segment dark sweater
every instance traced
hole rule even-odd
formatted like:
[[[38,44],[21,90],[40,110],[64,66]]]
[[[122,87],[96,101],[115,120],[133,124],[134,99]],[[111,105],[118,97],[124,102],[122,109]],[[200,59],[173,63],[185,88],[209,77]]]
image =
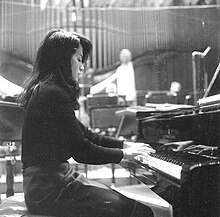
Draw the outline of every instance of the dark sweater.
[[[71,157],[78,162],[88,164],[96,164],[119,163],[123,157],[123,152],[119,149],[123,148],[123,142],[112,138],[98,135],[93,133],[87,128],[76,118],[69,95],[60,87],[50,84],[44,84],[35,89],[27,106],[26,111],[22,134],[22,161],[24,168],[29,166],[52,165],[59,164],[67,161]]]

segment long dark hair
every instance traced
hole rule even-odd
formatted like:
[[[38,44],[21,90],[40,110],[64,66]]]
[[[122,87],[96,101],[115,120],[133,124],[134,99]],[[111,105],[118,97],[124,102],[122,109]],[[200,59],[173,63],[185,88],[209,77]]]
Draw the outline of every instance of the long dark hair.
[[[75,32],[69,32],[65,30],[61,29],[51,29],[42,41],[38,49],[31,74],[24,84],[24,90],[20,96],[19,101],[20,105],[26,107],[33,91],[36,86],[43,83],[48,82],[53,83],[63,88],[70,94],[75,110],[79,109],[79,105],[78,100],[80,92],[79,85],[78,83],[72,76],[70,61],[71,56],[75,53],[80,44],[83,48],[83,63],[87,60],[92,50],[92,45],[90,41],[84,36]]]

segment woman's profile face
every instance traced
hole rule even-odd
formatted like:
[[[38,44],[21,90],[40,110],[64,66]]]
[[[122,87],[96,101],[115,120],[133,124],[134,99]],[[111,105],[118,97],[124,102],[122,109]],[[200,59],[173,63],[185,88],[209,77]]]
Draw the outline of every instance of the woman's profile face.
[[[80,73],[84,70],[84,67],[82,62],[83,58],[83,49],[81,45],[79,45],[78,49],[76,51],[71,57],[70,62],[71,66],[72,76],[75,80],[78,80],[78,77]]]

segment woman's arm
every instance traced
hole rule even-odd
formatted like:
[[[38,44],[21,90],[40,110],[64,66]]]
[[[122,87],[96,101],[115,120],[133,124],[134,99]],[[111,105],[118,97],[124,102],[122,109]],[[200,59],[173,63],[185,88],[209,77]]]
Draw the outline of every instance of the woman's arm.
[[[111,137],[100,135],[96,133],[93,133],[90,129],[86,127],[79,121],[78,121],[81,128],[85,135],[89,140],[97,145],[104,147],[113,148],[118,148],[122,149],[124,141],[123,140],[119,140]]]
[[[118,148],[109,148],[108,146],[114,142],[111,138],[103,138],[92,134],[84,129],[81,124],[76,117],[71,103],[71,100],[65,91],[62,89],[53,85],[51,85],[47,90],[43,101],[46,101],[46,105],[48,113],[47,123],[48,129],[45,129],[48,137],[48,141],[53,149],[54,157],[59,159],[61,155],[62,156],[68,156],[69,154],[78,162],[90,164],[98,164],[115,163],[119,163],[123,157],[123,152]],[[114,141],[115,146],[120,145],[122,146],[122,142]],[[94,143],[97,141],[97,144]]]

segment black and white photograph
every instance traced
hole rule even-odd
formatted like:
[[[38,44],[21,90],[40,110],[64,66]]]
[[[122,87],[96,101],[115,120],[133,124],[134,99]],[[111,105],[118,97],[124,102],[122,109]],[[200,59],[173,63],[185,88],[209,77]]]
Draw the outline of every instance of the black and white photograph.
[[[220,217],[220,0],[0,0],[0,217]]]

